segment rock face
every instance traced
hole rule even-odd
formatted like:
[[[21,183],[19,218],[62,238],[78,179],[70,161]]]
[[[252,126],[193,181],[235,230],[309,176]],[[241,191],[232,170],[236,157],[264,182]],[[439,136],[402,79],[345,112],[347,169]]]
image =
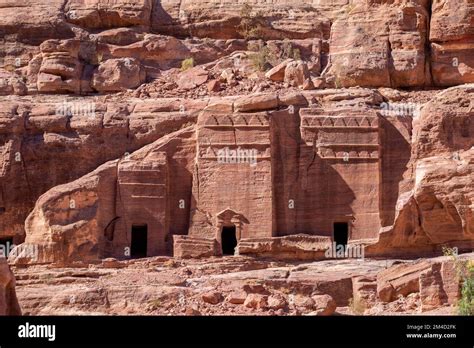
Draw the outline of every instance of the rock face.
[[[67,21],[76,25],[90,29],[101,29],[119,27],[137,26],[144,25],[150,25],[150,18],[152,10],[152,0],[143,0],[131,2],[123,0],[113,2],[105,7],[103,1],[100,0],[92,1],[72,0],[67,2],[64,12]]]
[[[126,89],[132,89],[140,86],[145,79],[145,73],[142,69],[139,62],[134,59],[126,58],[121,59],[112,59],[108,60],[99,66],[97,70],[94,73],[92,79],[91,87],[99,92],[114,92]]]
[[[399,1],[389,2],[384,1],[378,2],[370,1],[353,6],[346,15],[336,21],[331,28],[330,61],[330,67],[329,72],[335,76],[335,83],[339,86],[354,86],[358,85],[378,87],[380,86],[397,87],[422,86],[430,84],[430,76],[426,69],[428,57],[425,49],[428,39],[428,28],[430,19],[427,12],[426,1],[414,1],[409,4]]]
[[[452,305],[460,295],[460,282],[454,261],[447,257],[442,257],[435,259],[416,263],[411,265],[401,264],[388,269],[379,273],[377,277],[377,294],[379,299],[384,302],[393,302],[398,296],[406,297],[414,293],[419,293],[421,305],[420,311],[428,311],[447,304]]]
[[[393,226],[382,232],[378,245],[374,249],[387,251],[402,248],[410,249],[413,253],[431,249],[432,245],[448,243],[454,239],[460,242],[458,247],[472,249],[473,229],[474,224],[472,203],[474,199],[472,187],[474,144],[473,112],[474,90],[472,84],[442,92],[425,105],[414,127],[413,148],[410,163],[413,173],[406,191],[400,192],[397,204],[397,213]],[[451,101],[454,97],[458,100],[454,106]]]
[[[15,278],[13,274],[10,270],[6,261],[5,257],[0,257],[0,316],[10,315],[14,315],[16,316],[21,315],[21,310],[17,298],[15,290]]]
[[[263,39],[273,55],[276,47],[284,52],[281,58],[305,59],[316,78],[322,70],[329,84],[334,86],[395,87],[453,86],[474,81],[474,39],[472,29],[473,5],[469,0],[453,3],[447,0],[428,1],[424,0],[368,1],[352,3],[348,0],[340,0],[327,3],[305,0],[296,4],[287,0],[271,5],[263,0],[256,0],[245,4],[224,0],[215,1],[141,0],[137,2],[96,0],[90,1],[54,1],[44,4],[40,1],[9,2],[0,8],[0,30],[5,34],[0,53],[1,65],[26,81],[27,91],[31,93],[65,93],[86,94],[96,92],[110,93],[125,88],[134,88],[146,81],[154,80],[164,69],[178,68],[183,60],[191,57],[200,64],[211,62],[237,50],[248,50],[252,41]],[[114,77],[116,86],[104,87],[97,79],[97,69],[108,76],[121,60],[132,59],[131,68],[119,66]],[[277,67],[274,57],[267,57],[270,64]],[[306,43],[301,45],[297,42],[312,42],[310,52]],[[299,48],[289,50],[288,45]]]
[[[308,68],[306,63],[299,61],[295,61],[297,62],[292,62],[287,65],[285,70],[284,81],[289,85],[295,87],[303,86],[304,82],[310,77]]]
[[[422,252],[441,252],[441,246],[449,243],[466,250],[473,244],[470,169],[472,140],[469,134],[472,103],[472,86],[464,86],[440,93],[425,105],[413,128],[414,145],[410,146],[411,125],[384,113],[381,94],[368,90],[310,92],[277,95],[264,93],[209,103],[198,116],[195,127],[170,134],[128,156],[106,163],[95,171],[73,182],[52,189],[40,198],[25,224],[27,250],[39,244],[39,257],[35,261],[20,252],[11,260],[17,263],[63,263],[113,257],[121,258],[160,255],[174,252],[177,257],[202,257],[236,253],[279,258],[318,259],[337,257],[327,251],[342,238],[362,258],[362,248],[367,247],[367,255],[406,254]],[[141,253],[135,254],[137,246],[133,242],[137,233],[145,233],[147,243]],[[453,114],[450,102],[455,94],[461,102]],[[61,127],[61,119],[52,118],[50,127]],[[321,107],[307,107],[316,99]],[[312,182],[325,182],[326,186],[308,184]]]
[[[176,221],[171,230],[180,231],[179,221],[185,224],[188,212],[183,209],[171,208],[169,212],[163,211],[167,202],[163,199],[163,184],[156,184],[156,180],[164,180],[167,186],[181,186],[176,192],[191,190],[190,176],[186,174],[189,170],[188,166],[193,158],[193,129],[185,129],[165,137],[131,155],[127,155],[118,160],[106,163],[91,173],[73,182],[54,188],[40,197],[36,206],[25,222],[25,228],[28,232],[24,243],[17,247],[15,260],[16,264],[29,263],[64,263],[74,260],[91,261],[110,256],[121,258],[134,256],[134,249],[130,250],[128,232],[138,222],[149,223],[156,220],[156,230],[151,230],[150,235],[156,240],[148,242],[148,249],[144,249],[144,256],[166,253],[170,248],[169,230],[165,223],[164,217],[175,216]],[[169,177],[167,150],[176,151],[174,157],[170,159],[175,167],[172,171],[182,174]],[[32,256],[27,252],[30,245],[38,245],[37,255]],[[139,177],[144,171],[149,173],[147,177]],[[155,202],[149,209],[143,210],[151,202]],[[189,197],[183,196],[188,199],[184,204],[189,204]],[[162,209],[156,209],[160,204]],[[133,216],[133,222],[128,218]],[[175,196],[176,201],[181,197]]]
[[[441,86],[449,86],[455,83],[471,83],[474,75],[474,57],[473,53],[474,43],[474,30],[472,22],[474,17],[474,4],[467,0],[455,4],[449,1],[443,0],[438,0],[433,2],[432,11],[432,17],[430,25],[430,36],[432,56],[432,71],[435,84]],[[457,6],[455,11],[453,6]]]
[[[125,269],[130,259],[171,255],[184,264],[187,259],[242,255],[281,261],[338,259],[336,248],[343,245],[358,258],[439,256],[446,245],[468,253],[474,246],[474,6],[471,0],[388,0],[280,1],[252,0],[244,3],[228,0],[78,0],[56,1],[3,1],[0,10],[0,246],[13,246],[10,263],[25,266],[48,264],[62,266],[92,263]],[[442,260],[392,266],[387,271],[339,275],[335,271],[316,281],[304,273],[275,270],[270,273],[304,288],[294,298],[256,284],[200,293],[195,297],[216,308],[244,307],[244,311],[277,313],[291,309],[293,314],[330,315],[341,305],[365,312],[376,311],[377,305],[397,306],[399,295],[406,299],[402,306],[429,311],[453,302],[457,295],[452,263]],[[182,309],[193,316],[202,313],[195,303]],[[89,295],[100,303],[104,297],[100,291]]]
[[[21,243],[24,238],[23,224],[39,196],[51,188],[74,180],[92,171],[104,162],[125,156],[170,132],[175,131],[192,123],[198,114],[207,104],[208,100],[156,99],[152,102],[145,102],[138,100],[134,102],[105,102],[98,99],[67,99],[53,97],[49,100],[32,103],[28,100],[2,101],[2,107],[0,111],[1,157],[2,169],[0,174],[2,186],[1,206],[4,210],[0,217],[1,232],[0,238],[11,237],[16,244]]]

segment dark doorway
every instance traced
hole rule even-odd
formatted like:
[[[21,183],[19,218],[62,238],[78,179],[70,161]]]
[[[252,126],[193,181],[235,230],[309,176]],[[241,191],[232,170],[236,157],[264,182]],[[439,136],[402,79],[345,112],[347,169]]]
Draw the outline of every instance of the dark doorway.
[[[232,227],[223,227],[222,234],[222,249],[223,255],[234,255],[237,244],[236,231],[236,227],[234,226],[230,226]]]
[[[10,252],[13,247],[13,237],[8,237],[4,238],[0,238],[0,257],[8,257],[8,253]]]
[[[147,237],[148,233],[147,229],[147,225],[142,225],[138,226],[132,226],[131,249],[131,258],[143,258],[147,256]]]
[[[343,245],[345,249],[346,248],[348,241],[349,234],[349,230],[348,223],[344,222],[340,223],[334,223],[334,242],[336,243],[336,247],[340,245]]]

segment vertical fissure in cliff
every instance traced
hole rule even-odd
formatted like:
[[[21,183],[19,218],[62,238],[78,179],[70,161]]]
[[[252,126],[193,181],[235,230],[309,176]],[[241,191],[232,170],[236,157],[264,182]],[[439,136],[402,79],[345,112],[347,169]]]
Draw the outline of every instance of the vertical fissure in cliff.
[[[425,52],[425,75],[426,73],[425,85],[433,85],[433,77],[432,72],[431,57],[432,53],[431,51],[430,32],[431,28],[432,8],[432,0],[428,0],[427,9],[427,18],[426,29]]]

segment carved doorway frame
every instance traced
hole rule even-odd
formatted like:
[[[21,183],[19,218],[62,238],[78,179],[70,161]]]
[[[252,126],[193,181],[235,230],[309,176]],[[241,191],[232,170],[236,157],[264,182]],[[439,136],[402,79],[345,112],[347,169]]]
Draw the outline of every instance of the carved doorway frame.
[[[222,211],[216,215],[216,223],[215,238],[219,246],[218,250],[221,256],[222,254],[222,232],[224,227],[230,227],[235,226],[236,233],[237,245],[238,245],[240,238],[241,240],[243,225],[246,221],[242,214],[239,213],[230,208],[226,208],[226,209]]]

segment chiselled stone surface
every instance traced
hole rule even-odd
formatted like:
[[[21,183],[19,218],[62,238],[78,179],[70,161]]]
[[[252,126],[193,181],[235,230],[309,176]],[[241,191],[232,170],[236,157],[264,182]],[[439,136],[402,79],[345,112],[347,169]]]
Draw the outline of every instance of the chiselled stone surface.
[[[468,219],[464,225],[442,215],[453,213],[449,204],[437,214],[432,214],[429,205],[433,189],[423,192],[427,166],[417,170],[410,176],[409,167],[419,168],[419,163],[429,163],[433,155],[452,152],[452,148],[459,148],[451,162],[470,158],[469,128],[462,127],[470,117],[471,87],[467,86],[441,93],[426,105],[414,128],[414,136],[420,138],[427,136],[433,141],[417,141],[412,153],[412,160],[408,163],[410,147],[404,124],[379,112],[381,95],[372,91],[357,90],[342,95],[339,90],[291,95],[264,93],[229,100],[230,104],[198,103],[191,105],[204,108],[197,118],[196,127],[189,130],[188,153],[178,161],[174,159],[175,146],[161,147],[163,141],[180,142],[181,136],[170,134],[150,145],[157,153],[151,162],[141,155],[134,157],[125,156],[100,168],[116,172],[105,176],[117,189],[101,190],[101,175],[91,174],[64,186],[46,193],[37,203],[35,209],[26,222],[26,244],[49,240],[52,236],[84,234],[84,248],[71,247],[71,254],[43,256],[49,262],[69,262],[83,257],[98,258],[102,256],[129,257],[130,239],[135,226],[148,226],[148,244],[146,255],[169,253],[174,245],[177,257],[202,257],[239,252],[244,254],[290,258],[325,258],[325,251],[334,239],[335,222],[351,229],[347,239],[355,246],[368,245],[368,254],[424,252],[440,248],[446,242],[459,242],[462,247],[470,246],[471,210],[459,200],[461,219]],[[29,129],[50,129],[52,143],[67,129],[68,121],[66,114],[38,117],[31,113],[28,120]],[[451,116],[449,107],[439,110],[438,104],[449,99],[449,92],[465,96],[466,103]],[[154,137],[141,135],[143,125],[135,120],[148,103],[137,103],[127,126],[149,141]],[[465,166],[457,166],[465,195],[459,196],[454,189],[450,191],[452,205],[457,197],[469,197],[470,188],[469,177],[462,174],[470,168],[467,161]],[[425,214],[422,226],[411,226],[404,220],[408,214]],[[406,177],[404,185],[412,190],[397,195],[401,181],[390,179],[395,170]],[[54,232],[60,224],[77,231],[72,233]],[[226,250],[225,229],[236,241]],[[155,111],[168,110],[171,101],[164,101]],[[396,138],[387,138],[387,132],[398,133],[397,148],[393,145]],[[175,162],[185,169],[178,174],[171,169]],[[445,126],[437,132],[430,122],[440,122]],[[84,202],[68,209],[66,195],[70,201]],[[410,208],[415,201],[421,209],[414,213]],[[97,225],[96,214],[108,217]],[[60,215],[62,209],[71,210],[74,214]],[[102,194],[105,204],[97,200],[98,191]],[[307,105],[318,99],[320,106]],[[459,233],[461,226],[466,226],[466,232]],[[449,128],[452,137],[444,138]],[[403,201],[408,193],[415,196]],[[31,262],[17,257],[17,262]],[[115,209],[107,208],[115,201]],[[443,173],[439,168],[439,159],[436,173]],[[173,242],[173,235],[189,235],[177,237]],[[91,187],[82,193],[82,187]],[[51,222],[42,222],[46,216]]]
[[[152,102],[145,102],[138,100],[134,102],[105,102],[99,99],[68,99],[52,97],[48,100],[32,101],[25,99],[14,101],[1,100],[2,106],[0,112],[1,156],[1,170],[0,174],[2,187],[1,206],[4,210],[0,217],[0,238],[13,237],[15,243],[20,243],[24,238],[23,224],[39,196],[52,187],[72,181],[90,172],[104,162],[125,156],[167,134],[193,123],[197,115],[207,104],[207,100],[156,99]]]
[[[155,239],[150,240],[145,255],[165,253],[171,246],[171,234],[181,231],[180,224],[185,223],[189,213],[176,206],[166,209],[166,200],[173,200],[177,202],[184,196],[184,204],[190,205],[189,197],[179,193],[191,189],[191,179],[188,173],[193,154],[193,129],[187,128],[165,137],[131,154],[101,166],[91,173],[75,181],[54,188],[41,196],[25,223],[26,235],[25,242],[18,247],[12,260],[16,264],[31,263],[67,263],[71,261],[90,261],[112,256],[121,258],[131,255],[129,231],[134,223],[154,223],[156,230],[150,230]],[[176,173],[172,178],[168,178],[167,165],[164,155],[171,150],[174,154],[172,171]],[[33,257],[26,252],[29,245],[38,245],[38,254]],[[172,227],[167,226],[167,220],[171,216],[176,221]],[[175,187],[175,192],[167,192],[168,185]],[[162,208],[152,210],[152,206]]]

